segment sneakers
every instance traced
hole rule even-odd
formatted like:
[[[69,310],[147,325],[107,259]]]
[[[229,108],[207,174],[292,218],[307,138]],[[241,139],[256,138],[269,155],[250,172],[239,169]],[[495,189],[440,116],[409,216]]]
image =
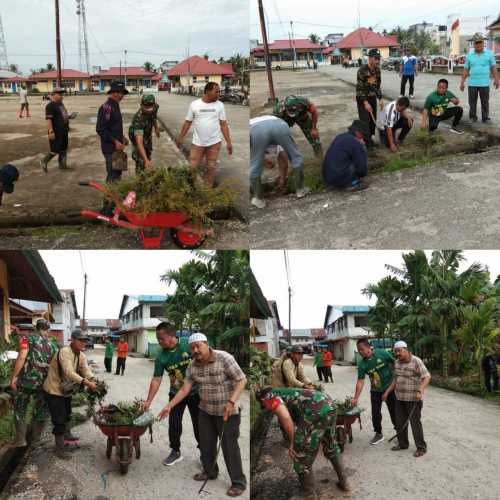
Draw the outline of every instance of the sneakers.
[[[491,122],[491,118],[483,118],[482,121],[482,123],[487,123]]]
[[[166,466],[171,466],[178,462],[182,461],[183,458],[180,452],[181,451],[178,451],[172,450],[168,457],[166,457],[162,463]]]
[[[450,126],[450,132],[460,135],[464,134],[464,131],[460,129],[456,126],[452,126],[451,128]]]
[[[367,184],[360,181],[347,189],[351,192],[358,192],[364,190],[368,188],[368,186]]]
[[[474,116],[470,117],[471,122],[475,123],[475,121],[476,123],[478,119],[477,116]]]
[[[411,93],[409,96],[410,99],[413,99],[414,97],[413,93],[412,95]]]
[[[310,193],[310,188],[306,187],[304,187],[302,188],[297,190],[296,193],[296,197],[300,199],[301,198],[305,197],[306,195]]]
[[[375,445],[383,441],[384,439],[383,435],[380,433],[376,433],[372,439],[371,439],[370,443],[371,445]]]
[[[40,161],[40,166],[45,173],[49,172],[48,171],[47,162],[45,158],[42,158]]]
[[[262,209],[264,209],[266,206],[266,201],[260,198],[254,197],[251,200],[251,204],[257,208]]]

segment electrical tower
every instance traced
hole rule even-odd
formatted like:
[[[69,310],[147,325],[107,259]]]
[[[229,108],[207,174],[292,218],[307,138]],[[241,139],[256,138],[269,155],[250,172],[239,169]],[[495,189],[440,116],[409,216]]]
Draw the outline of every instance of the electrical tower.
[[[90,72],[89,54],[88,45],[87,28],[86,19],[85,0],[76,0],[77,8],[76,12],[78,19],[78,40],[79,62],[79,67],[80,71]]]
[[[0,69],[9,69],[6,44],[3,28],[1,16],[0,14]]]

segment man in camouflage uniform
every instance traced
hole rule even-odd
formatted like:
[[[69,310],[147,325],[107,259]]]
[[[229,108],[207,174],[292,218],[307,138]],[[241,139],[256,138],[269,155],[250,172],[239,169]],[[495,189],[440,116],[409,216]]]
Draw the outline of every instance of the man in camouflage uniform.
[[[378,49],[371,49],[368,54],[368,64],[361,66],[357,73],[356,96],[359,118],[369,126],[370,132],[370,136],[366,146],[371,150],[374,146],[371,136],[375,134],[376,127],[377,107],[377,98],[379,101],[380,110],[384,110],[384,102],[381,91],[381,78],[380,63],[381,55]]]
[[[34,440],[39,437],[42,431],[44,422],[48,414],[48,408],[43,395],[42,385],[47,375],[50,362],[57,349],[57,345],[47,337],[50,324],[44,319],[39,319],[36,324],[35,334],[19,337],[19,352],[11,378],[11,387],[15,394],[13,400],[16,435],[11,447],[26,447],[26,416],[28,405],[32,401],[33,436]]]
[[[281,101],[276,101],[273,111],[273,114],[286,122],[291,127],[296,124],[299,126],[307,140],[312,146],[316,157],[322,158],[322,148],[318,130],[317,128],[318,114],[316,106],[306,97],[290,95]]]
[[[152,166],[151,157],[153,149],[152,136],[153,127],[155,130],[156,136],[159,137],[159,128],[157,120],[157,114],[159,107],[156,103],[154,96],[150,94],[147,94],[142,96],[140,109],[134,115],[129,130],[129,138],[132,144],[133,149],[132,156],[136,165],[136,174],[137,174]]]
[[[321,443],[325,457],[332,463],[339,480],[337,484],[340,489],[348,491],[349,487],[340,456],[340,450],[336,442],[336,405],[330,396],[322,392],[309,389],[287,388],[274,388],[268,387],[257,391],[256,396],[263,408],[271,411],[278,417],[280,424],[286,431],[290,438],[289,454],[293,461],[293,467],[298,476],[305,495],[310,498],[316,498],[312,467]]]

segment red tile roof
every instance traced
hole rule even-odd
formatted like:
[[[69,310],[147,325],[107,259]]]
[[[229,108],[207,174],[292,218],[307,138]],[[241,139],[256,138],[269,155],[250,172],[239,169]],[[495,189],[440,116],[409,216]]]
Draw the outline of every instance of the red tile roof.
[[[195,55],[179,63],[167,72],[168,77],[178,76],[182,76],[190,74],[194,76],[211,75],[222,75],[233,76],[234,72],[231,64],[217,64],[207,60],[199,56]]]
[[[324,49],[321,45],[313,43],[308,39],[292,39],[292,47],[295,47],[295,49]],[[290,49],[291,44],[289,39],[282,40],[276,40],[269,45],[269,50],[277,50]]]
[[[159,81],[161,80],[163,75],[160,73],[158,74],[157,74],[150,79],[153,81]]]
[[[25,77],[16,76],[16,77],[0,78],[1,81],[8,82],[25,82],[29,81],[29,78]]]
[[[127,77],[151,77],[156,75],[156,72],[147,71],[142,67],[119,67],[110,67],[109,69],[101,71],[98,73],[91,76],[96,77],[111,77],[124,76],[126,72]]]
[[[87,73],[82,72],[75,70],[70,69],[66,69],[62,71],[62,78],[65,79],[84,78],[88,78],[91,76]],[[45,72],[32,74],[29,78],[31,80],[42,80],[57,79],[57,71],[47,71]]]
[[[336,48],[340,49],[361,48],[397,47],[399,44],[396,37],[390,36],[384,36],[378,33],[372,31],[366,28],[361,28],[356,30],[345,37],[336,44]]]

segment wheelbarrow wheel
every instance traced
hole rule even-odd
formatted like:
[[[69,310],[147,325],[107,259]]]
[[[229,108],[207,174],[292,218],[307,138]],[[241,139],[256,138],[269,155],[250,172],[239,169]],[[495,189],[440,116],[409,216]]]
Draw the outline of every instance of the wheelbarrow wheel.
[[[194,232],[187,231],[182,229],[173,228],[169,230],[173,241],[179,248],[186,249],[195,249],[200,247],[205,241],[205,237],[203,237],[199,234]]]
[[[119,461],[120,471],[122,475],[127,474],[128,470],[129,462],[130,458],[129,454],[130,450],[130,441],[127,439],[121,439],[119,443]]]
[[[107,440],[106,456],[109,460],[111,457],[113,445],[112,440],[109,436]]]

